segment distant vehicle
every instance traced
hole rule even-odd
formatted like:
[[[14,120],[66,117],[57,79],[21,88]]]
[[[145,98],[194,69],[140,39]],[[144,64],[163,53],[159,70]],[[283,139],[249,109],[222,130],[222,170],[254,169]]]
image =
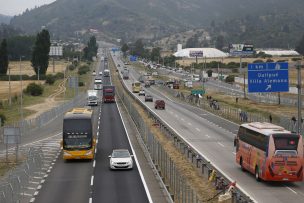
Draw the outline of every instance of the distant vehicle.
[[[145,85],[143,86],[147,87],[150,87],[150,81],[145,81]]]
[[[165,109],[165,101],[163,100],[156,100],[154,104],[155,109]]]
[[[155,85],[155,81],[156,80],[152,79],[147,80],[150,82],[150,85]]]
[[[90,106],[97,106],[98,104],[98,91],[96,90],[88,90],[87,93],[87,105]]]
[[[104,103],[115,102],[115,86],[109,85],[105,86],[103,88],[103,101]]]
[[[139,92],[139,96],[145,96],[145,90],[140,90]]]
[[[139,92],[141,89],[141,83],[139,82],[135,82],[133,83],[132,84],[132,92],[135,93],[139,93]]]
[[[117,67],[120,67],[120,64],[117,64]]]
[[[125,62],[124,65],[129,65],[129,62]]]
[[[97,76],[96,75],[95,69],[92,73],[93,76]]]
[[[166,86],[172,89],[173,89],[173,87],[174,81],[166,81],[165,84]]]
[[[154,71],[156,72],[152,72],[152,76],[158,76],[158,72]]]
[[[193,82],[189,80],[185,82],[185,86],[189,88],[193,88]]]
[[[129,78],[129,70],[125,69],[122,71],[123,78],[124,80],[128,80]]]
[[[92,110],[84,108],[75,108],[65,114],[63,120],[63,131],[62,136],[63,136],[61,144],[63,149],[63,160],[74,159],[88,159],[92,160],[94,158],[95,144],[95,138],[93,134],[93,129],[92,125],[93,119],[92,114]]]
[[[131,155],[127,149],[114,149],[111,155],[109,156],[110,160],[110,169],[132,169],[133,167],[133,161],[132,159],[133,155]]]
[[[200,80],[200,76],[197,74],[192,74],[191,77],[192,81],[195,82],[199,81]]]
[[[106,77],[110,77],[110,73],[109,69],[105,69],[103,74],[105,78]]]
[[[236,163],[241,165],[242,170],[246,170],[255,175],[257,181],[263,180],[266,181],[282,181],[286,182],[303,181],[303,145],[302,136],[286,130],[282,127],[270,123],[262,122],[254,122],[252,123],[245,123],[240,126],[234,142],[236,149]]]
[[[100,78],[95,78],[94,83],[94,89],[97,90],[102,90],[103,86],[102,83],[102,79]]]
[[[174,81],[173,85],[173,89],[179,89],[179,85],[178,81]]]
[[[148,94],[146,94],[145,97],[145,102],[149,102],[147,101],[152,102],[153,102],[153,98],[152,95]]]
[[[102,71],[99,71],[99,75],[102,75],[103,74]]]

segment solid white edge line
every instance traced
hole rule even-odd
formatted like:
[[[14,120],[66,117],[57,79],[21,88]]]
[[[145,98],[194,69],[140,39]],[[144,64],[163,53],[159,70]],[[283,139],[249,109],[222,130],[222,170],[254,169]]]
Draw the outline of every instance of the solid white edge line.
[[[290,188],[291,187],[286,186],[285,187],[295,194],[297,194],[297,192]]]
[[[166,121],[162,120],[165,124],[171,128],[171,130],[173,130],[186,144],[190,146],[203,157],[213,165],[216,170],[217,170],[227,178],[230,182],[234,182],[234,180],[229,176],[214,163],[210,161],[210,160],[207,156],[202,154],[199,150],[186,140],[170,125],[169,125]],[[236,187],[238,188],[246,195],[251,198],[254,202],[258,202],[250,195],[240,186]],[[145,106],[151,111],[158,115],[160,118],[159,114],[154,111],[147,105],[139,99],[136,97],[138,100],[140,102]],[[172,102],[175,102],[169,98],[161,92],[157,90],[158,92]],[[235,125],[237,125],[236,124],[226,119],[223,120],[225,120]],[[218,116],[213,114],[213,115],[218,117],[219,118],[224,119]],[[186,106],[190,106],[192,107],[194,106],[188,105]],[[129,92],[131,92],[129,89],[128,87]]]
[[[93,174],[91,177],[91,180],[90,185],[93,186],[94,178]]]
[[[92,203],[92,198],[89,198],[89,203]]]
[[[225,147],[222,143],[218,142],[217,142],[220,146]]]
[[[134,150],[131,142],[129,136],[127,129],[123,120],[121,112],[119,107],[117,103],[116,104],[116,105],[118,109],[118,111],[120,115],[124,128],[129,142],[132,152],[134,156],[135,161],[138,168],[139,173],[145,189],[148,199],[150,203],[153,203],[150,192],[144,177],[140,166],[138,161],[137,158],[136,154]]]

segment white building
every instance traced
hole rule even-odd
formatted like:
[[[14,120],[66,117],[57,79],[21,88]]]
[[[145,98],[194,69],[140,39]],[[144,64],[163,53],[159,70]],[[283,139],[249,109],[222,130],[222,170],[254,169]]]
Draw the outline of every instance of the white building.
[[[194,58],[196,57],[190,57],[190,53],[193,52],[203,52],[203,57],[197,57],[200,58],[219,58],[228,57],[229,55],[230,54],[221,51],[215,48],[188,48],[184,49],[181,49],[174,53],[173,55],[176,57]]]

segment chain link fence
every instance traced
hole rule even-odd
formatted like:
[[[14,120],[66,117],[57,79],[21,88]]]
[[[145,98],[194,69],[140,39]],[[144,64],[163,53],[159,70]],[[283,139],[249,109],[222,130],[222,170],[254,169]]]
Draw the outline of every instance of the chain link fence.
[[[197,203],[208,202],[217,202],[217,195],[222,194],[232,182],[232,181],[223,176],[219,169],[217,169],[207,160],[186,141],[175,132],[171,127],[166,125],[154,112],[146,108],[144,104],[137,100],[135,96],[128,90],[123,82],[121,82],[125,90],[116,87],[117,94],[127,109],[131,117],[135,123],[139,131],[141,138],[147,149],[155,167],[161,179],[173,201],[177,203],[188,203],[193,202]],[[182,173],[163,146],[151,131],[149,126],[142,117],[134,105],[134,100],[142,107],[148,115],[154,122],[153,126],[158,127],[167,138],[173,142],[175,147],[186,157],[189,162],[193,164],[202,176],[207,180],[214,185],[215,189],[218,189],[218,194],[208,199],[197,192],[196,188],[190,184],[189,180]],[[231,191],[232,198],[230,198],[229,202],[252,202],[252,200],[241,191],[238,189]],[[121,76],[120,79],[122,81]],[[217,186],[221,185],[221,187]]]

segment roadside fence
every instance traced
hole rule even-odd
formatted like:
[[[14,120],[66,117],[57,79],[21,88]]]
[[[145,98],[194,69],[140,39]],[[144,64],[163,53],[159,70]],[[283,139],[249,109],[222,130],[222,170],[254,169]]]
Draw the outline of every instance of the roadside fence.
[[[193,164],[199,172],[206,180],[213,184],[215,188],[219,191],[218,195],[223,193],[232,182],[232,181],[223,176],[219,169],[216,169],[209,160],[205,159],[204,156],[197,151],[185,140],[176,133],[171,127],[166,124],[152,111],[147,108],[144,104],[137,100],[133,94],[128,90],[123,82],[122,83],[124,90],[116,87],[116,91],[124,105],[127,109],[138,129],[142,140],[148,150],[154,166],[172,200],[177,203],[188,203],[192,202],[199,203],[216,201],[217,195],[209,199],[204,199],[190,183],[187,177],[183,176],[181,172],[176,165],[163,146],[151,131],[147,123],[143,119],[134,105],[134,100],[140,105],[154,122],[154,126],[159,128],[163,134],[165,134],[167,138],[173,142],[175,146],[185,157],[189,162]],[[230,191],[230,198],[229,202],[252,202],[252,200],[237,188]],[[121,76],[119,81],[122,81]]]

